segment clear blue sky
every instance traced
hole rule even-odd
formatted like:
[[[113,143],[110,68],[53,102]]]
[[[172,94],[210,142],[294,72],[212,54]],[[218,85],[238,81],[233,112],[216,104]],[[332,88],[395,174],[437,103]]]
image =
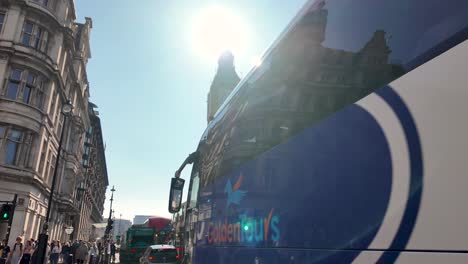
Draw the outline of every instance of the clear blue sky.
[[[98,105],[103,127],[104,138],[107,146],[106,155],[110,186],[115,185],[114,207],[116,217],[123,213],[123,218],[132,219],[135,214],[146,214],[170,216],[167,210],[170,179],[187,155],[195,150],[206,125],[206,101],[209,88],[216,69],[216,63],[203,59],[194,48],[191,25],[194,16],[213,5],[222,6],[238,16],[248,28],[249,34],[246,49],[240,54],[234,54],[237,72],[241,77],[246,75],[251,68],[253,56],[261,55],[275,39],[304,4],[305,0],[230,0],[220,1],[199,0],[195,1],[179,0],[164,1],[160,0],[76,0],[78,22],[83,22],[85,16],[93,19],[91,38],[92,57],[88,65],[88,77],[91,89],[91,101]],[[105,213],[106,218],[108,214],[110,194],[108,190]],[[182,176],[188,180],[190,168],[186,168]]]

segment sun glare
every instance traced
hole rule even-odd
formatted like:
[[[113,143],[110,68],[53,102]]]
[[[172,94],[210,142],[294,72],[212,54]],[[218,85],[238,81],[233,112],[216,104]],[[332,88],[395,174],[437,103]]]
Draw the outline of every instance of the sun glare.
[[[258,67],[261,66],[262,62],[262,60],[261,56],[254,56],[252,59],[251,63],[254,67]]]
[[[224,51],[229,50],[236,56],[243,56],[247,47],[248,33],[248,29],[247,28],[241,19],[229,10],[221,7],[213,7],[203,10],[194,17],[192,24],[192,38],[193,46],[196,52],[205,59],[209,60],[210,63],[216,61],[221,53]]]

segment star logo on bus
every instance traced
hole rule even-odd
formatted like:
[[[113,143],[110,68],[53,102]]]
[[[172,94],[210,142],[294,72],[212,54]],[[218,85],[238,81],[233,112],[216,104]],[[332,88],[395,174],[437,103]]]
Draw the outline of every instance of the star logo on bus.
[[[243,181],[243,176],[242,173],[236,183],[235,183],[233,187],[229,178],[228,180],[225,187],[224,192],[227,193],[227,206],[225,207],[229,207],[230,204],[234,204],[239,205],[242,199],[246,196],[247,192],[248,191],[240,190],[240,187]]]

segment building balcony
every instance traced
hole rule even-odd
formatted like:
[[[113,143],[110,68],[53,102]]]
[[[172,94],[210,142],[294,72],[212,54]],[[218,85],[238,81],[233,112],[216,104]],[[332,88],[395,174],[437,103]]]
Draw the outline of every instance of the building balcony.
[[[34,132],[39,133],[40,129],[42,125],[43,118],[43,114],[41,110],[36,107],[15,100],[11,100],[0,96],[0,119],[3,123],[12,124],[19,127],[25,128],[29,130]]]
[[[42,68],[47,67],[51,70],[58,71],[58,66],[53,60],[47,53],[21,43],[17,43],[9,40],[1,39],[0,37],[0,51],[3,51],[7,53],[10,53],[14,62],[19,63],[14,60],[18,58],[22,59],[26,59],[32,62],[34,67],[38,67]]]
[[[0,164],[0,180],[2,183],[2,188],[8,189],[12,189],[19,184],[28,185],[28,189],[36,194],[37,190],[44,192],[49,192],[49,187],[37,173],[33,169],[17,166],[10,165]]]
[[[29,0],[24,0],[28,7],[33,8],[41,13],[46,16],[55,21],[56,23],[61,24],[62,24],[56,15],[50,7],[47,7],[37,2]]]

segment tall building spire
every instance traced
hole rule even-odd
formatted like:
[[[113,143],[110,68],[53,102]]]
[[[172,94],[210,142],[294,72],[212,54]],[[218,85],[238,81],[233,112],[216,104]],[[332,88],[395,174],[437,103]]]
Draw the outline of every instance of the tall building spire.
[[[230,93],[240,81],[240,79],[235,70],[234,61],[234,55],[229,51],[224,51],[220,56],[218,60],[218,66],[217,71],[215,75],[208,94],[207,121],[208,123],[213,119],[214,115],[224,101]]]

